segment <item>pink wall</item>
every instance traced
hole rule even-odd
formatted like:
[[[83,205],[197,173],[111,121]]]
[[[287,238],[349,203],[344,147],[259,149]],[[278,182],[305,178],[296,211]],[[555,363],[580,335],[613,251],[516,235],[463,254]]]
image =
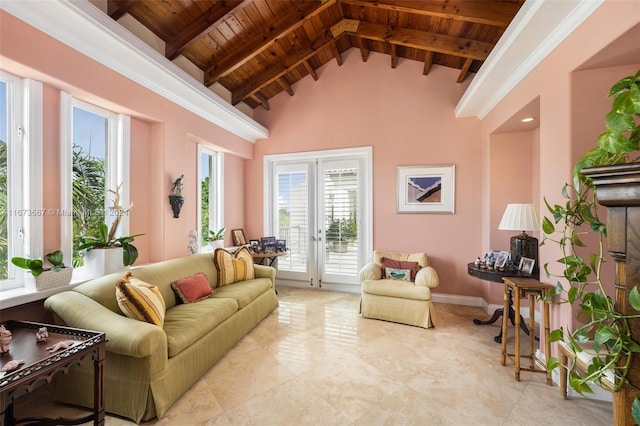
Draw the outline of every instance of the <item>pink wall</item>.
[[[29,26],[4,11],[0,11],[0,37],[1,41],[0,64],[4,70],[25,78],[32,78],[45,83],[45,120],[44,127],[45,157],[44,174],[46,208],[58,206],[60,197],[57,186],[59,170],[59,92],[63,90],[80,99],[118,113],[123,113],[132,115],[131,166],[131,199],[135,205],[131,215],[131,233],[146,233],[137,244],[140,251],[140,263],[185,255],[189,229],[196,229],[197,162],[193,137],[211,148],[224,151],[236,175],[242,175],[243,160],[238,159],[252,157],[253,145],[180,107]],[[184,172],[186,204],[180,218],[174,220],[168,199],[171,182]],[[227,217],[243,218],[244,198],[237,185],[242,179],[233,179],[225,201]],[[51,250],[59,247],[59,224],[52,218],[45,222],[45,250]]]
[[[533,99],[540,96],[539,152],[540,164],[534,174],[539,180],[538,193],[533,196],[542,207],[546,197],[551,203],[562,203],[561,190],[564,183],[570,181],[573,165],[581,154],[595,145],[597,136],[604,130],[604,115],[611,102],[604,97],[609,88],[617,79],[635,73],[640,63],[640,58],[624,58],[629,62],[636,61],[635,65],[619,68],[606,68],[607,64],[600,64],[601,69],[575,72],[580,66],[635,26],[640,12],[640,2],[604,2],[585,22],[549,55],[517,86],[509,93],[483,121],[481,139],[484,153],[491,152],[492,132]],[[563,305],[552,308],[552,329],[564,325],[571,327],[574,321],[569,306]],[[541,264],[549,263],[554,271],[561,272],[554,260],[562,255],[554,244],[546,244],[540,248]],[[491,179],[484,181],[485,191],[496,183]],[[541,281],[555,284],[556,280],[552,278],[547,279],[542,273]],[[491,218],[483,217],[483,226],[487,226]]]
[[[467,275],[466,265],[481,253],[479,218],[481,214],[481,195],[478,189],[481,173],[479,141],[479,122],[475,119],[456,119],[452,111],[467,85],[456,83],[458,71],[436,66],[427,77],[422,74],[422,63],[407,60],[401,61],[395,70],[390,67],[388,56],[372,53],[368,61],[364,64],[356,48],[343,54],[344,64],[340,67],[333,61],[319,70],[319,81],[304,78],[294,87],[295,97],[282,94],[270,101],[271,111],[256,110],[256,119],[270,129],[270,138],[256,143],[254,159],[247,161],[246,181],[259,183],[245,185],[245,204],[253,206],[245,215],[245,230],[252,235],[262,235],[263,222],[262,207],[263,156],[269,154],[365,146],[373,146],[373,222],[374,249],[427,252],[442,281],[437,292],[461,295],[480,295],[481,282]],[[409,165],[456,164],[455,214],[396,214],[396,167]]]

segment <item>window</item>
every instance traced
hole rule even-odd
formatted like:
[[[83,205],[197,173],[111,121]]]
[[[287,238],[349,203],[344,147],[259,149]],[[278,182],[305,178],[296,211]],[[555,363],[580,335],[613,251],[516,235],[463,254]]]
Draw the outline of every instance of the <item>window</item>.
[[[61,110],[62,114],[62,202],[62,249],[66,259],[73,259],[74,267],[80,267],[83,263],[79,253],[75,249],[78,237],[82,235],[98,236],[98,228],[103,223],[110,225],[115,216],[109,213],[109,207],[113,205],[115,190],[119,193],[119,204],[125,207],[129,205],[129,136],[130,118],[124,115],[120,115],[81,101],[63,93]],[[128,218],[125,214],[121,220],[118,230],[119,236],[128,233]]]
[[[42,257],[42,218],[45,213],[42,202],[42,83],[23,79],[0,70],[0,291],[23,286],[23,271],[15,267],[10,261],[13,256],[28,257]]]
[[[198,196],[199,204],[198,211],[200,211],[198,229],[202,246],[206,245],[209,230],[213,230],[217,231],[223,227],[223,188],[222,184],[223,168],[223,154],[211,151],[199,145],[198,147],[199,169],[198,175],[199,177]]]

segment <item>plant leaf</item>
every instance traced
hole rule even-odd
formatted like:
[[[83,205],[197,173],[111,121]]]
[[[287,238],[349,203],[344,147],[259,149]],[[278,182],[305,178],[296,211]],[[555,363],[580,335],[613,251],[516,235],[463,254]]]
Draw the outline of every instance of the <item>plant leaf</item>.
[[[100,238],[102,243],[108,243],[108,228],[106,224],[105,223],[101,223],[103,224],[100,224],[99,229]]]
[[[632,406],[632,416],[636,424],[640,424],[640,400],[637,396],[633,401]]]
[[[594,342],[598,345],[602,345],[608,342],[608,341],[616,338],[615,334],[611,328],[607,326],[600,326],[597,330],[594,337]]]
[[[550,332],[549,336],[549,340],[550,342],[554,342],[561,341],[563,338],[563,330],[561,329],[557,329]]]
[[[62,266],[63,264],[63,252],[59,250],[53,252],[46,255],[47,260],[54,266]]]
[[[549,357],[549,359],[547,361],[546,367],[547,371],[551,371],[556,368],[561,366],[561,365],[558,359],[554,357]]]
[[[609,130],[614,130],[619,132],[623,132],[632,131],[635,127],[635,121],[632,113],[620,113],[611,111],[613,112],[608,113],[606,117],[606,125]]]
[[[545,234],[553,234],[555,231],[555,227],[552,221],[545,216],[543,219],[542,228],[542,229]]]
[[[631,305],[636,311],[640,311],[640,293],[637,286],[634,286],[631,291],[629,295],[629,300]]]

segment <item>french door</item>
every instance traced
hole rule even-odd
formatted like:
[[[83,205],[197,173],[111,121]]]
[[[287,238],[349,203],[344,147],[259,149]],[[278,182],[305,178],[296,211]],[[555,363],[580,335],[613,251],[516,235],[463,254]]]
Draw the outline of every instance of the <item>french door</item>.
[[[371,257],[371,148],[336,150],[309,153],[265,156],[265,207],[265,233],[287,241],[288,254],[278,258],[278,284],[299,287],[310,287],[359,293],[358,271]]]

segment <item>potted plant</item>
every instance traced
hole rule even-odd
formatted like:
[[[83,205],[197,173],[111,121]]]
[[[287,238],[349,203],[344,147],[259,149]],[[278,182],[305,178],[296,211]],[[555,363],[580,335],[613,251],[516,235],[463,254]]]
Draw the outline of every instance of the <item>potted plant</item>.
[[[114,190],[109,190],[114,196],[113,205],[108,208],[114,213],[115,218],[110,228],[104,223],[100,224],[97,236],[82,235],[78,237],[77,251],[84,252],[85,265],[96,275],[102,275],[121,270],[122,266],[127,267],[135,263],[139,254],[137,248],[132,244],[135,238],[145,234],[137,234],[133,235],[116,237],[116,233],[122,216],[131,210],[132,205],[125,209],[119,204],[120,198],[119,192],[121,185]]]
[[[72,268],[64,265],[63,260],[63,255],[62,251],[58,250],[51,253],[46,254],[45,258],[52,267],[45,267],[44,262],[40,259],[33,259],[18,257],[13,257],[11,260],[13,264],[20,268],[28,270],[34,278],[36,289],[41,290],[70,284],[72,273]]]
[[[591,384],[599,382],[608,371],[613,372],[616,378],[614,392],[625,390],[624,400],[633,400],[631,409],[625,402],[613,406],[630,411],[636,423],[640,422],[640,403],[637,385],[629,381],[629,374],[636,364],[640,351],[640,346],[632,334],[632,329],[637,329],[640,318],[640,293],[635,285],[628,293],[628,300],[620,299],[616,289],[616,301],[606,294],[601,273],[602,265],[605,261],[604,242],[610,228],[598,216],[598,204],[608,205],[598,201],[598,184],[593,184],[597,174],[604,169],[613,171],[628,168],[628,164],[638,162],[638,151],[640,147],[640,90],[640,70],[634,75],[621,79],[609,90],[609,96],[614,96],[611,110],[606,117],[606,131],[598,137],[598,145],[583,155],[575,165],[573,184],[565,184],[562,194],[566,201],[564,205],[551,205],[545,201],[552,218],[544,217],[542,227],[545,235],[541,245],[550,242],[558,244],[563,256],[557,261],[563,266],[562,275],[550,273],[549,264],[543,265],[548,277],[560,278],[550,301],[567,302],[579,306],[583,325],[572,331],[560,328],[551,332],[550,341],[565,341],[576,354],[585,350],[587,345],[593,345],[596,355],[586,372],[574,371],[573,367],[561,366],[557,358],[548,357],[547,368],[551,370],[557,367],[569,369],[570,386],[579,393],[592,392]],[[595,234],[598,248],[591,254],[585,242],[587,234]],[[627,413],[616,414],[614,408],[614,419],[630,418]],[[625,189],[617,188],[617,196],[624,195]],[[630,182],[629,177],[620,180]]]
[[[210,244],[213,249],[220,248],[224,248],[224,235],[226,228],[224,227],[218,230],[209,230],[207,240]]]

